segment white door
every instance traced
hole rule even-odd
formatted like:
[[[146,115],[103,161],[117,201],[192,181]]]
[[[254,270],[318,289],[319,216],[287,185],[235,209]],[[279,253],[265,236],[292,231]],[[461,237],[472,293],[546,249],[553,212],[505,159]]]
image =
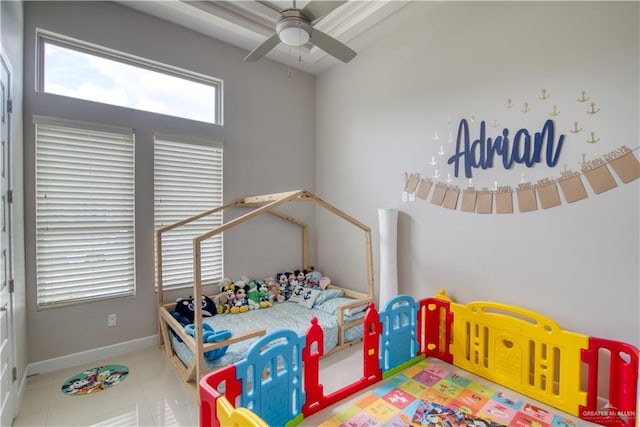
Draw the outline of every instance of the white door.
[[[16,378],[13,341],[14,336],[13,317],[13,298],[11,222],[10,161],[10,141],[11,133],[9,116],[11,112],[10,95],[11,69],[4,51],[0,48],[0,95],[1,99],[0,112],[0,237],[0,426],[11,426],[15,413],[14,401],[16,394]]]

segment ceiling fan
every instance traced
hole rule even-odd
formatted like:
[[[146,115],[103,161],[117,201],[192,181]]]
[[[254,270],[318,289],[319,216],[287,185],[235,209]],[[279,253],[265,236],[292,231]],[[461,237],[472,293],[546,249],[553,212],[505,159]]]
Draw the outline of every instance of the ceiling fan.
[[[289,46],[298,47],[310,42],[327,53],[346,63],[356,56],[356,52],[337,40],[313,27],[313,23],[325,16],[344,3],[346,1],[311,1],[302,9],[296,8],[295,0],[293,0],[293,7],[280,11],[276,24],[276,32],[244,58],[244,61],[256,61],[263,57],[281,42]]]

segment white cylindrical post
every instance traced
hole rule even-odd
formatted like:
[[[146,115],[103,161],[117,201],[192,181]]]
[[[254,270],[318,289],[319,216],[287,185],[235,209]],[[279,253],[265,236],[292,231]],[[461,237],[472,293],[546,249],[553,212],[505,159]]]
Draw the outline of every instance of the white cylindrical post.
[[[398,213],[398,209],[379,209],[378,212],[379,219],[380,265],[379,309],[384,309],[385,305],[390,299],[398,294],[397,255],[397,233]]]

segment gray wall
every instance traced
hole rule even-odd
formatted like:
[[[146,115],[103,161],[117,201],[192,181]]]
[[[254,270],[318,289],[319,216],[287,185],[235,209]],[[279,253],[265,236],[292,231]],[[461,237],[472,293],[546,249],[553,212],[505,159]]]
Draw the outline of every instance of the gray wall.
[[[246,52],[114,3],[104,2],[25,2],[25,174],[28,326],[28,346],[29,362],[36,362],[152,335],[157,332],[156,295],[154,291],[153,200],[153,134],[158,133],[216,140],[224,143],[224,189],[225,201],[247,195],[286,191],[301,188],[314,190],[315,76],[295,71],[288,78],[288,67],[267,60],[251,63],[241,62]],[[34,114],[109,124],[135,128],[136,135],[136,296],[57,309],[40,311],[36,309],[35,284],[34,187]],[[224,83],[224,126],[216,126],[34,92],[35,31],[37,27],[124,52],[222,79]],[[260,218],[225,234],[225,274],[235,280],[243,275],[260,277],[274,272],[273,267],[287,268],[300,262],[300,240],[297,231],[290,232],[277,220]],[[118,327],[107,328],[106,320],[109,313],[118,314]],[[302,219],[313,223],[313,209],[299,208]],[[189,295],[191,290],[167,295],[167,300]]]
[[[416,2],[398,11],[383,27],[387,32],[359,54],[349,66],[338,66],[317,77],[316,156],[316,190],[367,224],[377,228],[377,208],[399,208],[399,291],[416,296],[434,295],[442,287],[459,301],[494,300],[521,305],[549,316],[568,329],[640,344],[639,297],[639,180],[595,196],[584,178],[589,198],[573,203],[553,208],[520,214],[516,201],[514,214],[483,215],[446,209],[424,201],[401,203],[402,173],[413,172],[432,177],[431,156],[440,161],[441,182],[450,173],[454,184],[466,189],[467,179],[453,177],[453,167],[444,162],[455,144],[447,144],[448,133],[456,134],[459,119],[475,117],[472,138],[478,138],[478,121],[499,122],[499,128],[487,127],[487,138],[508,127],[512,136],[522,127],[537,132],[547,118],[552,118],[566,137],[559,164],[553,168],[541,163],[530,169],[518,165],[509,170],[499,167],[473,171],[475,188],[498,185],[516,187],[525,173],[525,181],[559,177],[564,165],[577,172],[584,153],[589,160],[601,156],[625,144],[633,149],[639,146],[639,2]],[[362,275],[350,245],[341,250],[333,243],[342,236],[329,231],[319,236],[318,263],[335,267],[328,273],[341,280]],[[585,89],[601,112],[591,116],[585,114],[590,105],[575,101]],[[575,120],[585,129],[577,135],[570,132]],[[587,144],[591,130],[601,139],[597,144]],[[544,88],[551,95],[546,104],[538,98]],[[562,114],[551,117],[552,104],[557,104]],[[442,144],[448,153],[443,159],[437,154]],[[531,112],[523,114],[524,102],[530,102]],[[506,109],[507,99],[512,99],[513,109]],[[324,216],[317,216],[318,228],[325,220]],[[436,130],[442,139],[433,140]]]

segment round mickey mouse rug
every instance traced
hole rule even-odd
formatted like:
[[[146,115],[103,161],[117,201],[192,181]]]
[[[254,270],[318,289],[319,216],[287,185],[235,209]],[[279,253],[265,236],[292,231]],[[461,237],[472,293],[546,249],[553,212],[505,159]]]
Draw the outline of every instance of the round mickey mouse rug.
[[[69,378],[61,387],[62,392],[69,395],[81,395],[94,394],[98,392],[114,386],[125,380],[129,372],[128,367],[121,365],[106,365],[99,367],[88,369]]]

